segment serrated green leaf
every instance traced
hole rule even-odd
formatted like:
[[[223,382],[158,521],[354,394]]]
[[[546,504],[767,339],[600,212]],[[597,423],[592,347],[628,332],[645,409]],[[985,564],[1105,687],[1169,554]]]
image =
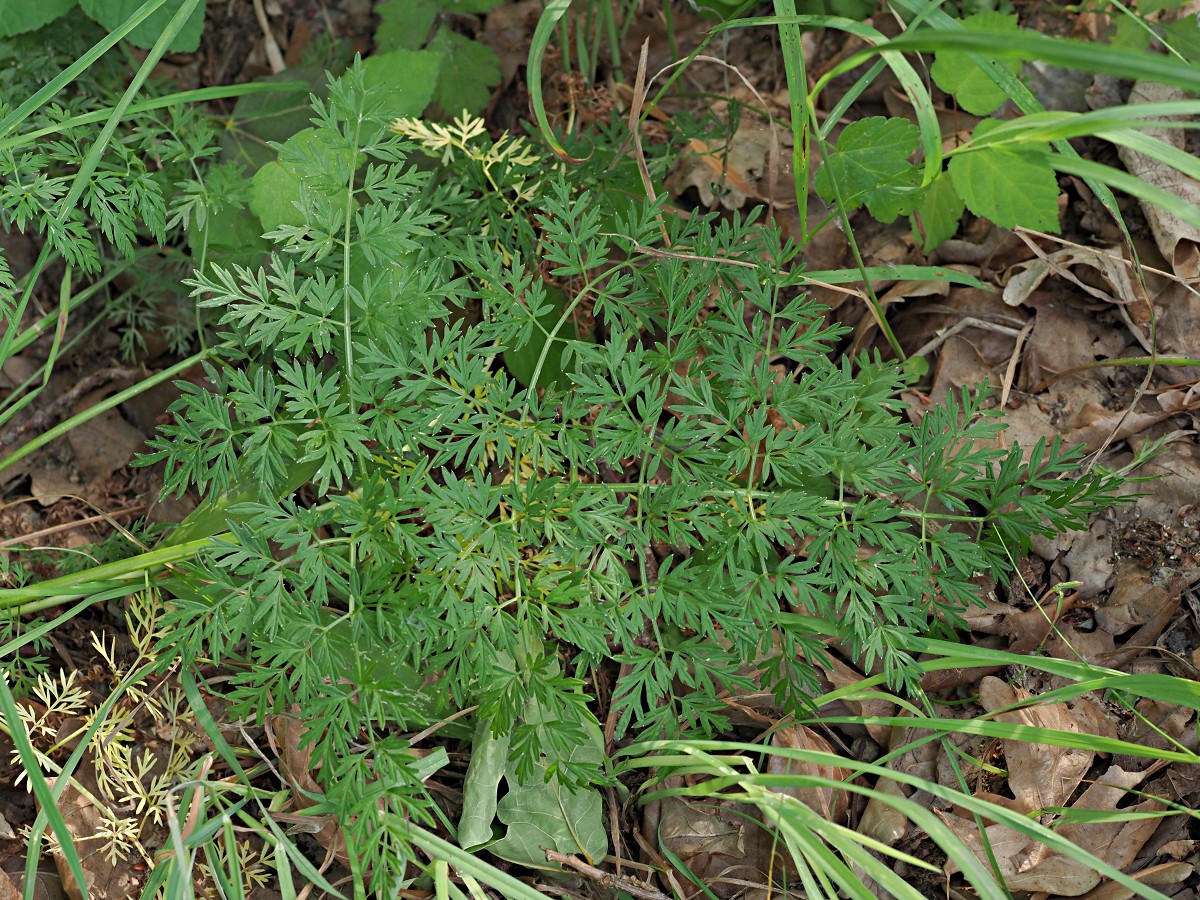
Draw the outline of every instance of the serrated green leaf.
[[[35,3],[28,0],[0,0],[0,37],[5,37],[34,30],[58,18],[76,6],[77,0],[43,0]]]
[[[866,194],[866,205],[873,218],[882,223],[891,223],[901,214],[911,214],[920,202],[924,192],[920,187],[921,173],[917,166],[910,166],[908,170],[900,174],[891,184],[883,186]]]
[[[367,58],[363,64],[365,86],[381,89],[387,115],[395,118],[420,116],[431,100],[443,61],[442,53],[429,50],[396,50]]]
[[[954,95],[960,106],[973,115],[988,115],[1000,107],[1008,96],[982,68],[971,60],[968,53],[957,51],[938,51],[930,72],[935,82],[942,90]],[[1001,41],[1004,34],[1015,34],[1018,29],[1017,16],[986,11],[969,17],[962,22],[965,29],[993,34]],[[1015,74],[1020,71],[1022,61],[1010,58],[998,62]]]
[[[1053,233],[1059,232],[1058,207],[1058,185],[1054,170],[1044,158],[1045,147],[1018,147],[985,144],[977,149],[968,149],[952,157],[948,169],[954,187],[971,213],[987,218],[1002,228],[1023,227]],[[973,139],[978,140],[1000,124],[994,120],[984,120],[976,129]]]
[[[300,197],[302,176],[295,166],[277,160],[268,163],[258,170],[251,181],[250,194],[250,208],[259,218],[264,233],[273,231],[282,225],[299,226],[305,224],[304,214],[295,206]],[[292,136],[287,143],[294,148],[300,148],[320,140],[316,128],[308,128]],[[328,148],[327,153],[339,152]],[[351,151],[341,151],[344,156]]]
[[[85,13],[110,31],[114,30],[137,12],[144,4],[144,0],[80,0],[81,7]],[[149,49],[166,29],[171,19],[187,0],[167,0],[163,5],[126,36],[128,40],[137,47]],[[205,0],[200,1],[168,49],[172,52],[192,52],[198,48],[205,15]]]
[[[919,226],[914,220],[914,232],[920,236],[923,249],[928,252],[953,236],[956,231],[965,206],[954,186],[952,178],[944,171],[926,190],[916,211],[919,221]]]
[[[380,19],[380,24],[375,34],[375,42],[378,52],[384,53],[396,50],[416,50],[422,47],[441,8],[437,0],[385,0],[374,9]]]
[[[818,194],[827,201],[835,200],[834,179],[848,209],[854,209],[865,202],[874,216],[883,221],[893,221],[909,198],[915,200],[911,190],[920,182],[919,170],[908,161],[920,139],[919,129],[908,120],[897,118],[871,117],[848,125],[838,140],[836,150],[822,165],[815,175],[815,186]]]
[[[490,48],[443,26],[429,45],[429,49],[443,54],[444,59],[433,98],[447,117],[458,117],[464,110],[476,114],[485,108],[491,95],[491,91],[500,81],[499,57]]]

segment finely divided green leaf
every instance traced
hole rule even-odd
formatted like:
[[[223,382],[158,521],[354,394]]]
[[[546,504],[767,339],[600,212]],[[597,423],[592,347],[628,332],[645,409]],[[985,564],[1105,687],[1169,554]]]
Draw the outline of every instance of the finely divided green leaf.
[[[259,217],[264,232],[271,232],[283,225],[299,226],[305,223],[304,213],[296,206],[305,180],[298,166],[288,162],[274,161],[268,163],[256,172],[251,183],[250,209]],[[306,149],[326,150],[333,155],[336,151],[322,146],[317,128],[308,128],[295,134],[286,144],[298,151]],[[349,152],[343,152],[343,166],[349,162]]]
[[[272,84],[282,82],[294,84],[295,90],[266,91],[247,94],[239,98],[225,125],[225,132],[222,137],[222,160],[236,162],[252,173],[268,162],[276,159],[277,153],[268,143],[272,141],[283,142],[309,126],[312,113],[310,96],[324,101],[328,93],[327,74],[320,65],[304,65],[290,68],[281,74],[261,77],[256,83]]]

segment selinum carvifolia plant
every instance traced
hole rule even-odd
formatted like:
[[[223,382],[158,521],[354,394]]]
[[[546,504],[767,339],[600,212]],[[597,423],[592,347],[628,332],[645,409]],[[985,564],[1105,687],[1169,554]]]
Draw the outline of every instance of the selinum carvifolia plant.
[[[300,710],[313,743],[313,761],[353,847],[371,866],[405,859],[402,820],[431,815],[399,734],[467,706],[509,744],[519,769],[578,785],[603,775],[571,753],[606,718],[613,736],[717,735],[725,725],[726,698],[767,685],[785,707],[802,704],[812,671],[806,659],[829,637],[902,688],[914,670],[900,648],[904,635],[953,629],[974,597],[977,572],[1004,573],[1033,536],[1080,525],[1115,499],[1116,475],[1078,472],[1079,454],[1056,443],[996,450],[1000,422],[966,391],[911,424],[897,398],[907,379],[891,361],[830,358],[841,333],[804,294],[803,254],[754,217],[677,216],[657,203],[611,209],[602,190],[573,183],[571,172],[546,164],[533,191],[528,160],[490,172],[522,179],[520,195],[461,174],[487,156],[449,152],[437,177],[408,159],[418,148],[398,134],[354,67],[315,105],[314,134],[280,150],[280,163],[299,175],[295,204],[304,221],[267,234],[277,247],[264,269],[214,267],[190,282],[198,303],[222,310],[227,350],[202,387],[189,382],[146,461],[165,461],[168,491],[197,490],[209,505],[240,491],[226,511],[227,529],[184,571],[167,614],[168,657],[233,664],[233,716]],[[526,385],[505,370],[506,348],[542,347]],[[603,709],[590,686],[620,673]],[[505,246],[496,235],[533,235]],[[397,129],[421,137],[411,121]]]

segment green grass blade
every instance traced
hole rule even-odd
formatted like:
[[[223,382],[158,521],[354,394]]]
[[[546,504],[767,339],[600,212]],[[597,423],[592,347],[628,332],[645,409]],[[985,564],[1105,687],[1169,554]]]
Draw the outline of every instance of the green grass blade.
[[[133,104],[126,110],[128,116],[184,104],[200,104],[258,93],[277,92],[289,93],[307,89],[308,85],[301,81],[283,82],[253,82],[244,84],[208,87],[174,93],[163,97],[153,98]],[[64,133],[76,128],[104,121],[113,114],[113,108],[105,108],[87,113],[0,141],[0,153],[26,145],[49,135]]]
[[[920,131],[924,158],[924,172],[923,183],[928,184],[941,172],[943,157],[941,132],[935,109],[924,79],[901,53],[888,49],[889,43],[883,34],[865,23],[837,16],[813,15],[778,15],[770,17],[754,17],[727,23],[717,28],[760,26],[782,27],[786,25],[810,28],[830,28],[853,34],[876,49],[857,56],[871,56],[875,51],[893,72],[913,107]],[[819,95],[835,77],[848,69],[840,65],[818,80],[807,98],[810,107]]]
[[[1112,46],[1098,47],[1096,43],[1056,38],[1027,31],[1022,31],[999,38],[993,34],[964,30],[921,29],[908,32],[873,49],[855,55],[859,63],[876,52],[934,52],[950,50],[979,54],[985,58],[1015,58],[1023,60],[1039,60],[1063,67],[1083,71],[1101,73],[1129,80],[1145,80],[1174,85],[1193,92],[1200,91],[1200,68],[1164,56]]]
[[[546,49],[553,35],[555,27],[569,9],[572,0],[550,0],[546,4],[534,32],[528,57],[526,74],[531,106],[543,138],[558,157],[568,161],[575,161],[566,152],[557,138],[550,124],[545,108],[542,87],[542,65]]]
[[[122,404],[152,388],[181,374],[193,365],[215,356],[219,348],[214,347],[203,350],[172,366],[159,372],[116,394],[103,400],[32,439],[0,461],[0,473],[25,457],[67,433],[77,426]],[[6,358],[0,354],[0,359]]]
[[[911,265],[898,265],[894,266],[873,266],[862,269],[815,270],[803,272],[803,277],[810,282],[834,285],[857,283],[861,282],[864,270],[870,280],[887,281],[914,280],[939,281],[973,287],[982,290],[994,292],[995,288],[968,274],[944,267]]]
[[[0,121],[0,135],[6,135],[17,125],[50,100],[60,91],[86,70],[110,49],[161,7],[167,0],[148,0],[128,20],[87,51],[76,61],[24,102],[19,105]]]
[[[53,793],[43,774],[34,748],[20,719],[15,699],[10,689],[6,678],[0,677],[0,712],[7,726],[7,730],[41,810],[39,817],[44,816],[53,831],[79,892],[85,900],[87,896],[87,883],[72,835],[57,807],[57,795]],[[30,848],[26,868],[25,893],[27,898],[32,896],[37,881],[30,869],[30,864],[36,872],[38,853]],[[65,772],[57,779],[59,787],[64,789],[70,778]]]

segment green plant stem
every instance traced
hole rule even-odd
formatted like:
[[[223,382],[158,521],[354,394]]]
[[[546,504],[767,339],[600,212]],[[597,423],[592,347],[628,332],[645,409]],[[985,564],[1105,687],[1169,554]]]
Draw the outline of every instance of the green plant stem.
[[[44,610],[75,599],[86,598],[102,591],[116,591],[115,597],[136,589],[135,582],[160,569],[188,560],[210,544],[211,538],[204,538],[173,546],[158,548],[127,559],[94,567],[89,570],[60,577],[24,587],[0,590],[0,609],[15,616]]]
[[[807,228],[807,202],[810,178],[810,165],[808,124],[810,120],[808,104],[808,88],[805,62],[803,56],[800,26],[789,22],[779,22],[778,28],[789,95],[790,119],[793,142],[793,174],[795,194],[797,202],[798,232],[803,243],[809,239]],[[797,16],[794,0],[774,0],[774,6],[777,16],[781,18]]]
[[[1061,379],[1080,372],[1101,368],[1124,366],[1147,366],[1200,367],[1200,360],[1187,357],[1170,357],[1143,356],[1112,359],[1102,359],[1076,366],[1050,376],[1038,383],[1031,393],[1038,393]]]

